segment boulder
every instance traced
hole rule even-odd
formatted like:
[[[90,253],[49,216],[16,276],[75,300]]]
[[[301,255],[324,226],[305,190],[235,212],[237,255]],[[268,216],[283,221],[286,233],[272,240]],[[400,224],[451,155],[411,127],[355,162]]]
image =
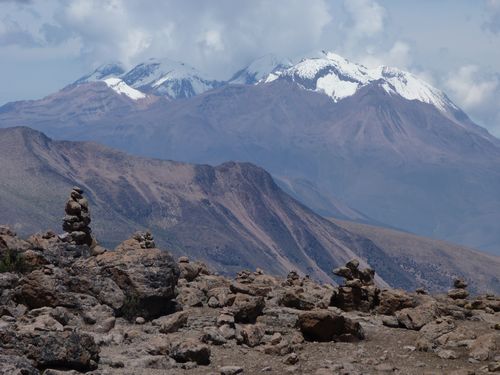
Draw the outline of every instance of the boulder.
[[[399,322],[400,326],[409,329],[416,330],[420,330],[425,324],[429,323],[435,319],[439,316],[439,310],[436,302],[428,302],[417,306],[413,308],[406,308],[396,312],[396,316]]]
[[[196,340],[192,339],[187,339],[185,340],[174,343],[170,351],[170,356],[176,361],[182,363],[190,362],[194,362],[200,365],[210,365],[210,359],[211,351],[209,346]]]
[[[80,371],[87,371],[95,369],[99,360],[99,349],[94,340],[90,335],[73,331],[66,331],[60,332],[56,331],[32,332],[16,332],[5,330],[0,332],[0,346],[12,348],[16,351],[24,355],[29,359],[33,361],[34,366],[40,369],[53,367],[58,368],[72,369]]]
[[[436,319],[436,320],[425,325],[421,328],[419,332],[419,336],[416,342],[416,348],[422,351],[430,351],[436,348],[439,344],[439,340],[442,336],[451,332],[456,328],[456,324],[450,319]]]
[[[0,374],[9,375],[39,375],[40,371],[34,367],[32,362],[27,359],[26,357],[14,355],[4,355],[0,354]]]
[[[208,344],[218,345],[222,345],[226,343],[228,341],[227,340],[223,332],[215,327],[204,327],[202,336],[201,341]]]
[[[495,332],[493,333],[485,334],[480,336],[471,344],[470,348],[469,357],[475,360],[484,361],[492,359],[497,353],[498,348],[500,348],[500,334]]]
[[[177,332],[181,328],[187,324],[189,313],[186,311],[180,311],[175,313],[165,316],[159,318],[152,321],[152,324],[160,327],[160,332],[165,334],[170,333]]]
[[[306,294],[302,288],[296,288],[289,290],[285,291],[284,295],[280,298],[280,304],[283,306],[297,309],[302,310],[312,310],[315,306],[315,300],[308,294]]]
[[[16,301],[24,304],[31,309],[47,306],[53,307],[58,306],[76,307],[76,302],[67,287],[70,277],[66,270],[60,268],[52,267],[32,271],[32,272],[24,276],[19,282],[14,292]]]
[[[241,367],[237,366],[224,366],[219,369],[220,375],[233,375],[242,374],[244,371],[245,370]]]
[[[244,344],[250,347],[254,347],[261,344],[263,338],[265,334],[265,327],[260,324],[249,324],[247,325],[238,325],[236,332],[236,337],[239,344]]]
[[[393,315],[397,311],[401,310],[405,308],[410,308],[415,306],[415,303],[412,297],[402,290],[396,289],[385,289],[380,292],[379,297],[379,303],[376,308],[376,312],[380,314],[387,315]]]
[[[263,297],[259,296],[252,296],[245,294],[238,293],[235,298],[231,308],[234,316],[235,322],[242,323],[255,323],[257,317],[261,315],[263,310],[265,306],[265,302]]]
[[[178,261],[178,265],[180,270],[180,274],[179,278],[187,280],[189,282],[194,280],[200,275],[207,275],[210,273],[207,266],[203,263],[199,262],[190,262],[187,257],[180,257]]]
[[[314,310],[301,313],[299,316],[297,324],[305,339],[309,341],[356,341],[364,338],[364,333],[359,323],[355,322],[348,318],[329,310]]]
[[[156,248],[143,248],[144,244],[134,238],[128,241],[126,245],[121,245],[117,251],[104,253],[90,258],[77,261],[72,268],[76,275],[85,274],[87,280],[100,280],[103,284],[107,278],[112,281],[124,294],[124,299],[120,311],[130,317],[142,316],[148,320],[172,312],[173,306],[172,300],[176,295],[175,289],[179,275],[179,270],[175,261],[169,253]],[[108,282],[109,292],[115,290],[121,299],[121,295],[112,283]],[[116,308],[122,301],[113,301],[112,307]],[[101,291],[94,290],[94,296],[98,291],[101,298],[103,297]],[[106,304],[110,301],[101,301]]]
[[[200,289],[196,287],[188,286],[183,286],[178,288],[178,294],[176,300],[178,304],[184,308],[199,307],[203,306],[203,304],[207,299],[205,293]]]

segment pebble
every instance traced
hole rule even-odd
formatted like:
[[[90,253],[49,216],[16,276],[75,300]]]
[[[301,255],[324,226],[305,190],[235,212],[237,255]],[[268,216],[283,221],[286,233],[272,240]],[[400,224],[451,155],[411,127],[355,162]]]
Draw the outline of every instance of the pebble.
[[[242,367],[236,366],[224,366],[219,369],[221,375],[233,375],[240,374],[244,372],[244,370]]]

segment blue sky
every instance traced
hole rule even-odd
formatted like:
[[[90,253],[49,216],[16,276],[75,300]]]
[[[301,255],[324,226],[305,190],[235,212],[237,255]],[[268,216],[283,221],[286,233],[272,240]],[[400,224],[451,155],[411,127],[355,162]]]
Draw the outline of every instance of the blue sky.
[[[209,1],[169,0],[162,1],[121,0],[82,0],[74,1],[52,0],[0,0],[0,104],[14,100],[38,98],[58,90],[100,64],[112,61],[120,61],[130,66],[150,57],[165,57],[186,62],[215,78],[226,78],[253,59],[270,52],[283,57],[296,57],[321,49],[331,50],[352,60],[367,65],[391,65],[411,71],[443,90],[477,122],[486,127],[495,135],[500,136],[500,0],[422,0],[418,1],[392,0],[216,0]]]

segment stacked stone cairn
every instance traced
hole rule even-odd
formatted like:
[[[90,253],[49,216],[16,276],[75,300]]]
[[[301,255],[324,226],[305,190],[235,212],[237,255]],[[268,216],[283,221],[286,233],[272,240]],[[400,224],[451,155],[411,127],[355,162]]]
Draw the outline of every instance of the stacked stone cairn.
[[[378,304],[379,299],[380,289],[376,287],[374,282],[375,270],[368,268],[361,270],[359,268],[359,260],[353,259],[344,266],[334,269],[333,273],[338,276],[342,277],[346,280],[343,285],[339,286],[337,294],[332,297],[332,304],[341,308],[346,311],[357,310],[368,312]]]
[[[448,292],[448,297],[449,297],[456,300],[457,299],[464,299],[468,297],[469,293],[466,289],[468,285],[466,281],[462,279],[458,278],[454,280],[454,289],[450,289]]]
[[[91,220],[88,203],[87,199],[83,197],[83,190],[78,187],[73,187],[65,207],[65,212],[66,214],[63,219],[63,230],[69,234],[70,239],[78,245],[88,245],[89,247],[93,245],[94,241],[91,234],[91,228],[89,227]]]

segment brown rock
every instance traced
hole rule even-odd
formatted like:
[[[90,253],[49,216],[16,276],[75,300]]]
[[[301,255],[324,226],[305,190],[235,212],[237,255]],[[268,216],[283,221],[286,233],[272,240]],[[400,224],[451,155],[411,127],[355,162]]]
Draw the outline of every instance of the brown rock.
[[[311,341],[356,341],[364,338],[364,334],[360,324],[349,319],[343,316],[327,310],[314,310],[299,314],[298,326],[306,340]]]
[[[193,339],[188,339],[175,343],[172,347],[170,353],[170,357],[181,363],[190,362],[194,362],[200,365],[210,365],[210,359],[211,351],[209,346],[198,341]]]
[[[500,341],[500,334],[495,332],[493,333],[485,334],[478,337],[471,345],[470,350],[469,357],[475,360],[481,361],[485,361],[493,358],[496,352],[499,347]]]
[[[177,332],[181,328],[187,324],[189,313],[186,311],[180,311],[175,313],[165,316],[159,318],[152,321],[152,324],[160,327],[160,332],[165,333],[170,333]]]
[[[263,338],[265,334],[265,330],[263,325],[257,324],[249,324],[245,325],[237,326],[236,336],[240,344],[244,344],[250,347],[254,347],[261,344]]]
[[[414,307],[415,303],[412,297],[402,290],[396,289],[383,289],[378,296],[379,300],[379,304],[376,308],[377,313],[387,315],[392,315],[397,311],[405,308],[409,308]]]
[[[235,322],[242,323],[255,323],[257,317],[262,314],[265,304],[264,298],[260,296],[252,296],[244,294],[238,293],[236,296],[231,308],[234,316]]]
[[[426,324],[434,320],[439,314],[436,302],[428,302],[413,308],[406,308],[396,312],[396,316],[398,320],[400,325],[405,328],[415,330],[419,330]]]
[[[449,297],[453,299],[464,299],[468,297],[469,296],[469,292],[467,290],[463,289],[452,289],[447,292],[448,297]]]

